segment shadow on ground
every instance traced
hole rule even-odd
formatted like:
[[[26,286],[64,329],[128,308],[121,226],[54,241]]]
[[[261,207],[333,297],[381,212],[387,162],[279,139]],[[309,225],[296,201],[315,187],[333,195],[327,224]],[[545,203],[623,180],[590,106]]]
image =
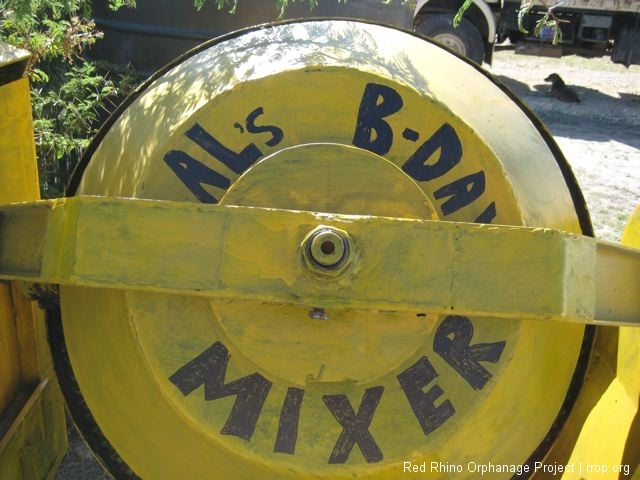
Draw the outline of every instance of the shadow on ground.
[[[521,99],[545,124],[554,126],[552,134],[560,136],[592,141],[617,141],[640,149],[640,136],[636,133],[640,128],[640,95],[622,92],[615,97],[592,88],[570,85],[577,93],[581,101],[580,103],[567,103],[550,96],[550,84],[542,82],[538,84],[530,85],[505,75],[494,75],[496,79],[505,85]],[[586,128],[581,129],[582,124]]]

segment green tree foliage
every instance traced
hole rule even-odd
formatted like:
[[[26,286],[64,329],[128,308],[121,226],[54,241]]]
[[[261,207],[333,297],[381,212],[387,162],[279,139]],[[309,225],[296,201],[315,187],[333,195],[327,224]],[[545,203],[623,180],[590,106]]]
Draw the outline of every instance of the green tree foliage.
[[[102,69],[85,58],[86,49],[103,37],[91,19],[91,0],[0,0],[0,40],[31,52],[31,59],[26,71],[31,81],[36,150],[40,175],[41,193],[45,199],[63,195],[66,182],[85,148],[95,134],[101,120],[115,104],[117,100],[128,93],[138,81],[132,71],[111,65],[108,69]],[[209,0],[215,2],[217,8],[233,12],[239,0]],[[135,7],[135,0],[109,0],[109,8]],[[318,0],[274,0],[281,12],[293,1],[307,1],[313,8]],[[194,0],[194,8],[201,9],[206,0]]]
[[[550,28],[552,33],[552,44],[555,45],[559,43],[562,39],[562,32],[559,24],[564,21],[558,18],[553,11],[555,7],[561,5],[561,3],[554,6],[548,7],[543,0],[538,0],[539,3],[542,4],[546,11],[543,17],[537,21],[534,30],[534,35],[540,38],[543,28]],[[518,13],[518,28],[523,33],[529,33],[523,26],[524,17],[528,14],[536,3],[536,0],[523,3]]]
[[[273,0],[281,16],[290,3],[297,2],[308,3],[311,9],[315,8],[317,5],[319,0]],[[224,10],[235,14],[239,0],[209,0],[214,3],[218,10]],[[112,0],[112,2],[116,8],[125,5],[135,7],[135,0]],[[201,10],[207,0],[194,0],[194,5],[197,10]],[[387,3],[392,0],[379,0],[383,3]],[[340,0],[338,1],[345,2],[349,0]]]
[[[130,73],[108,75],[83,57],[86,49],[102,37],[90,18],[90,0],[0,0],[0,40],[30,52],[32,56],[27,71],[31,84],[36,149],[40,174],[42,197],[62,196],[68,176],[95,132],[99,117],[110,107],[109,102],[130,88],[134,81]],[[112,8],[132,3],[128,0],[112,0]]]

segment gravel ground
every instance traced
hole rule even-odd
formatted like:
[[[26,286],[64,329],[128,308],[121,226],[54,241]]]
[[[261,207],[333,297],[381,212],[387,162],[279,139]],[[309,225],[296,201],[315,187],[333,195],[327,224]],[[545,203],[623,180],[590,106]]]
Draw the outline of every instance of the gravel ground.
[[[69,447],[55,475],[54,480],[108,480],[112,477],[107,474],[86,444],[72,423],[68,423],[68,427]]]
[[[618,240],[629,216],[640,202],[640,66],[625,67],[611,63],[608,59],[587,59],[571,56],[560,59],[515,55],[513,49],[503,48],[497,51],[493,65],[487,68],[500,80],[506,84],[541,118],[556,140],[572,167],[586,199],[598,238],[614,241]],[[100,480],[109,478],[96,461],[75,430],[70,426],[70,447],[56,475],[55,480]],[[549,95],[549,84],[543,80],[553,72],[560,74],[567,84],[574,88],[581,100],[577,105],[560,102]]]
[[[543,121],[554,137],[570,164],[586,199],[598,239],[618,241],[629,216],[640,202],[640,66],[632,66],[628,69],[621,65],[611,63],[608,59],[587,59],[571,56],[560,59],[515,55],[512,50],[498,51],[490,71],[511,88]],[[578,93],[581,103],[566,103],[549,96],[549,84],[543,81],[550,73],[557,73]]]

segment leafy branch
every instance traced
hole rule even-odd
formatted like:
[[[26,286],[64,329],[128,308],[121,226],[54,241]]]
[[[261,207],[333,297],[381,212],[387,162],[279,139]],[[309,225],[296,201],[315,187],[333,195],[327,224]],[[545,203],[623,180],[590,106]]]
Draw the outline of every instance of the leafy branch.
[[[560,22],[568,22],[556,16],[554,9],[563,3],[559,3],[550,7],[546,4],[544,0],[532,0],[522,5],[518,13],[518,28],[520,32],[527,34],[530,33],[523,26],[524,17],[529,13],[537,1],[544,7],[546,11],[543,17],[537,21],[534,30],[534,34],[536,37],[540,37],[544,28],[552,28],[553,34],[552,44],[555,45],[562,40],[562,34],[560,26]]]
[[[0,0],[0,40],[30,52],[31,56],[25,72],[31,81],[31,95],[36,149],[42,197],[61,196],[68,177],[96,130],[102,115],[122,95],[132,88],[135,82],[130,72],[108,74],[99,70],[97,66],[84,58],[84,51],[103,36],[90,19],[90,0]],[[131,4],[133,0],[111,0],[112,9]]]
[[[212,0],[218,10],[225,10],[229,13],[233,14],[236,13],[238,4],[240,0]],[[309,3],[311,9],[315,8],[318,4],[318,0],[273,0],[281,16],[289,5],[291,2],[300,1]],[[111,0],[110,2],[115,10],[123,6],[134,7],[136,6],[136,0]],[[206,0],[194,0],[194,7],[199,11],[204,7]],[[392,0],[380,0],[384,3],[390,2]],[[348,0],[340,0],[339,1],[345,2]]]
[[[239,0],[213,0],[218,10],[226,10],[230,13],[236,13]],[[273,0],[279,12],[279,17],[283,16],[285,11],[289,4],[296,1],[296,0]],[[202,9],[206,0],[194,0],[194,5],[198,11]],[[318,0],[297,0],[309,3],[310,9],[316,8],[318,4]],[[344,2],[345,0],[338,0]]]
[[[473,0],[465,0],[464,2],[459,9],[454,17],[453,22],[454,27],[458,27],[464,15],[470,6],[473,4]]]
[[[561,3],[548,7],[544,0],[532,0],[520,6],[517,19],[519,31],[526,34],[530,33],[523,27],[524,18],[528,15],[537,1],[544,7],[546,11],[543,17],[537,21],[534,30],[534,35],[539,38],[544,28],[549,27],[553,29],[553,36],[552,43],[555,45],[562,40],[562,33],[559,23],[568,21],[558,18],[553,9],[563,4]],[[454,27],[458,27],[464,15],[468,9],[474,2],[474,0],[465,0],[454,17],[453,22]]]

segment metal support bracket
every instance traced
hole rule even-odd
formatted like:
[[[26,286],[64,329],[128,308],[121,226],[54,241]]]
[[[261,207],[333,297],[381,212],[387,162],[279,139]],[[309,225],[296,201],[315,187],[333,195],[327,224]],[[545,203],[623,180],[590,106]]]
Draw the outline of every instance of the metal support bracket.
[[[587,237],[547,229],[307,212],[259,208],[96,197],[77,197],[0,207],[0,279],[64,285],[143,290],[210,297],[227,301],[253,301],[372,310],[486,316],[525,320],[551,320],[610,325],[640,325],[640,251]],[[311,273],[304,260],[305,240],[318,226],[348,232],[350,240],[348,267],[328,279]]]

